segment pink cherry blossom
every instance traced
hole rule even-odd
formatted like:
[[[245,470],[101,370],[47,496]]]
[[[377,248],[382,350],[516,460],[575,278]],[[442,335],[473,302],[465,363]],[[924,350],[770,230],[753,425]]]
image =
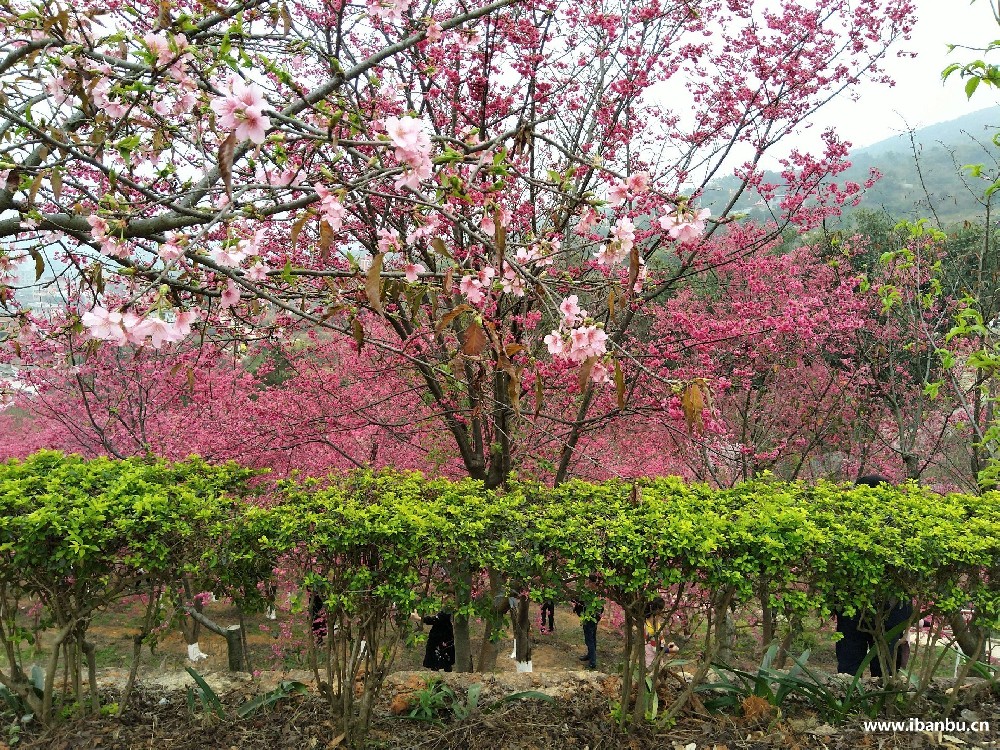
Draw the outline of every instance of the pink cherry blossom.
[[[505,264],[503,275],[501,281],[503,292],[509,294],[520,297],[525,296],[525,289],[524,280],[514,267]]]
[[[459,290],[468,300],[471,305],[481,305],[485,298],[485,294],[482,282],[476,277],[469,275],[465,275],[461,280],[459,286]]]
[[[397,158],[404,162],[419,161],[421,156],[429,155],[431,147],[430,139],[425,121],[409,116],[397,117],[391,116],[384,119],[384,125],[391,142],[395,146]]]
[[[648,172],[638,172],[631,175],[621,182],[616,183],[609,188],[608,199],[608,204],[613,207],[621,206],[627,201],[648,191],[650,177]]]
[[[163,66],[169,63],[173,56],[169,40],[165,32],[161,32],[154,33],[148,33],[143,36],[143,40],[150,52],[156,59],[157,66]]]
[[[609,369],[604,363],[599,361],[594,363],[590,373],[590,380],[596,384],[603,384],[611,382],[611,374]]]
[[[179,338],[183,338],[191,333],[191,324],[197,321],[200,316],[198,309],[188,310],[176,313],[174,321],[174,326],[176,334]]]
[[[420,182],[430,178],[432,173],[432,165],[429,159],[424,159],[415,166],[407,169],[395,180],[394,186],[398,189],[405,187],[415,191],[419,190]]]
[[[407,169],[395,181],[396,188],[406,187],[418,191],[420,181],[427,179],[432,175],[432,165],[430,160],[431,142],[425,121],[409,116],[399,117],[391,116],[382,121],[393,147],[397,159],[407,165]]]
[[[259,255],[265,240],[264,235],[264,229],[258,229],[251,239],[241,239],[238,243],[237,247],[239,252],[245,257],[251,257]]]
[[[378,252],[383,254],[400,250],[401,246],[399,236],[391,230],[384,228],[377,229],[378,243]]]
[[[250,280],[256,283],[259,283],[267,280],[267,267],[262,263],[257,263],[246,269],[246,277]]]
[[[239,303],[241,295],[241,290],[234,280],[228,278],[225,290],[222,292],[220,300],[220,308],[229,308]]]
[[[110,227],[107,221],[96,214],[91,214],[86,219],[91,228],[91,232],[95,240],[102,242],[108,237]]]
[[[223,89],[222,95],[213,98],[211,105],[218,117],[218,123],[221,129],[234,131],[238,140],[250,140],[255,143],[260,144],[264,142],[267,129],[271,127],[269,118],[263,115],[263,108],[267,104],[262,91],[258,85],[252,82],[248,83],[233,75],[228,82],[229,90]]]
[[[615,225],[611,230],[611,235],[621,245],[624,252],[628,252],[632,249],[635,238],[635,227],[632,221],[628,217],[624,217],[617,220]]]
[[[158,250],[158,254],[161,259],[168,263],[173,262],[183,257],[184,251],[181,246],[182,236],[173,232],[167,233],[167,242],[161,245]]]
[[[609,188],[607,201],[610,206],[615,207],[623,205],[626,201],[628,197],[628,191],[626,183],[622,182],[614,184],[611,188]]]
[[[426,218],[426,222],[423,226],[419,226],[410,231],[406,237],[406,244],[413,244],[426,237],[431,237],[438,233],[439,229],[439,218],[436,214]]]
[[[666,231],[672,239],[682,241],[696,240],[704,234],[705,226],[705,221],[711,214],[710,209],[704,208],[696,211],[690,210],[678,210],[660,217],[659,221],[660,227]]]
[[[556,357],[564,357],[568,352],[568,348],[566,340],[560,331],[553,330],[549,334],[545,336],[543,340],[547,347],[549,354]]]
[[[576,226],[576,232],[580,234],[586,233],[596,225],[598,221],[598,217],[596,212],[592,208],[588,207],[584,211],[579,220]]]
[[[427,31],[427,40],[432,43],[436,43],[441,40],[442,34],[442,29],[439,23],[435,21],[428,26]]]
[[[211,253],[211,257],[214,262],[221,266],[234,268],[239,266],[242,261],[246,258],[246,254],[237,249],[235,249],[231,246],[226,247],[221,247],[213,249]]]
[[[96,306],[81,316],[81,322],[88,330],[89,335],[94,339],[111,341],[120,346],[125,345],[128,341],[125,330],[122,326],[123,317],[120,312],[109,310],[100,305]]]
[[[160,350],[166,343],[172,343],[182,340],[173,323],[157,317],[148,317],[135,327],[132,332],[134,338],[143,341],[148,338],[153,349]]]
[[[372,17],[379,18],[387,23],[400,24],[403,20],[403,16],[412,4],[412,0],[368,0],[367,6],[368,12]]]
[[[314,188],[320,198],[320,212],[333,231],[338,231],[342,228],[346,210],[342,203],[338,200],[337,196],[320,183],[315,183]]]
[[[406,263],[403,268],[407,281],[412,283],[417,281],[419,277],[419,274],[427,272],[425,268],[421,263]]]
[[[588,312],[579,307],[577,295],[571,295],[563,300],[559,307],[560,311],[563,316],[563,325],[567,327],[571,327],[582,321]]]
[[[634,197],[646,193],[649,187],[650,176],[648,172],[643,171],[632,174],[626,179],[626,185],[630,194]]]

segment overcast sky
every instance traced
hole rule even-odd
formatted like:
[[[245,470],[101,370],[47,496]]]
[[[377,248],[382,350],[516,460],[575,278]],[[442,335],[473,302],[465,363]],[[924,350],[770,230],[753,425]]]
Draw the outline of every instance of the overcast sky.
[[[856,102],[846,100],[833,102],[817,114],[814,130],[821,130],[834,125],[839,134],[857,147],[868,145],[906,130],[907,126],[920,127],[957,118],[967,113],[1000,104],[1000,91],[981,86],[969,102],[964,93],[964,82],[955,74],[943,85],[939,74],[950,62],[968,62],[981,56],[972,51],[958,49],[948,54],[947,43],[983,47],[1000,36],[1000,30],[992,14],[990,0],[977,0],[971,4],[966,0],[915,0],[918,20],[911,39],[905,46],[919,54],[916,58],[894,58],[886,61],[887,72],[897,81],[894,88],[869,84],[861,87],[862,98]],[[1000,50],[987,60],[1000,65]]]

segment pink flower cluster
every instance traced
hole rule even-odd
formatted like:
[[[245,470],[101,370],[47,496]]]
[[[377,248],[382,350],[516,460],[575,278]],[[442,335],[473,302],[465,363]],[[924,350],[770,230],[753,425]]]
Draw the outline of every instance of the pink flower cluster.
[[[408,166],[395,182],[397,188],[407,187],[413,190],[418,190],[420,181],[430,178],[432,166],[430,157],[431,142],[425,121],[409,116],[399,117],[390,116],[384,120],[385,129],[394,148],[395,157]]]
[[[419,274],[427,272],[423,264],[413,262],[404,264],[403,269],[406,280],[411,283],[418,281]]]
[[[630,176],[625,180],[612,186],[609,190],[608,199],[608,204],[613,207],[621,206],[627,201],[632,199],[637,196],[648,192],[650,176],[648,172],[638,172]]]
[[[137,346],[145,346],[147,338],[154,349],[159,349],[165,344],[178,342],[191,333],[191,324],[197,320],[198,315],[196,311],[174,312],[172,322],[158,317],[143,318],[135,313],[111,311],[98,305],[81,316],[81,322],[86,327],[91,338],[112,342],[120,346],[130,343]]]
[[[475,275],[467,275],[463,277],[459,285],[459,290],[466,297],[471,305],[480,305],[485,301],[486,295],[489,291],[496,273],[495,269],[490,266],[486,266]]]
[[[579,234],[585,234],[591,230],[599,221],[599,217],[592,207],[587,207],[583,212],[576,226],[576,232]]]
[[[412,0],[368,0],[367,5],[368,12],[371,17],[380,19],[387,23],[400,24],[403,20],[403,16],[412,4]]]
[[[660,217],[659,222],[661,228],[666,231],[672,239],[681,241],[696,240],[704,234],[705,228],[705,221],[710,215],[710,210],[706,208],[697,210],[679,208],[674,212]]]
[[[617,220],[610,233],[610,242],[606,245],[602,245],[597,254],[597,261],[599,265],[611,266],[623,262],[628,256],[634,246],[635,236],[635,227],[632,221],[627,216]]]
[[[334,193],[320,183],[315,183],[314,188],[320,198],[320,213],[334,232],[339,231],[342,227],[344,218],[346,215],[346,209]]]
[[[263,143],[271,124],[269,118],[263,114],[263,109],[266,104],[263,93],[259,86],[253,82],[247,83],[233,75],[228,82],[228,89],[222,89],[222,95],[212,98],[211,107],[218,117],[219,126],[225,131],[235,131],[236,138],[241,141],[248,139],[257,144]]]
[[[480,227],[485,234],[490,237],[495,236],[496,230],[496,225],[493,213],[487,210],[480,222]],[[500,209],[500,223],[502,227],[508,227],[512,218],[511,212],[507,209]]]
[[[220,296],[220,309],[226,309],[234,306],[239,303],[241,296],[240,286],[232,279],[227,279],[226,286]]]
[[[168,232],[166,235],[166,242],[160,246],[158,253],[159,257],[166,263],[170,263],[178,260],[183,257],[184,253],[183,244],[187,241],[184,235],[174,232]]]
[[[544,339],[550,354],[555,357],[577,363],[581,363],[593,357],[602,357],[607,353],[606,344],[608,337],[600,324],[588,323],[587,311],[579,306],[579,301],[577,295],[571,295],[563,300],[559,307],[562,318],[559,328],[550,332]],[[606,374],[606,368],[602,365],[598,375]],[[595,379],[593,370],[590,378]]]
[[[527,248],[519,248],[515,255],[515,260],[522,265],[526,265],[532,263],[537,263],[543,266],[549,266],[553,265],[554,257],[561,249],[561,242],[557,237],[553,237],[538,243],[534,244]]]
[[[106,220],[96,214],[92,214],[87,217],[87,221],[91,228],[91,232],[95,240],[100,243],[102,252],[109,255],[117,257],[125,257],[127,254],[127,249],[123,247],[118,239],[110,235],[110,225]]]
[[[236,268],[245,260],[259,255],[264,238],[264,229],[259,229],[251,239],[240,239],[235,249],[230,246],[214,249],[211,254],[212,259],[219,265]]]
[[[172,49],[170,38],[165,32],[161,31],[156,33],[149,32],[143,36],[143,40],[151,54],[155,56],[157,66],[165,66],[171,62],[175,56],[183,55],[189,45],[185,34],[177,34],[173,39],[175,49]]]
[[[503,292],[509,294],[519,297],[525,296],[525,284],[524,279],[515,268],[505,262],[503,265],[501,282]]]

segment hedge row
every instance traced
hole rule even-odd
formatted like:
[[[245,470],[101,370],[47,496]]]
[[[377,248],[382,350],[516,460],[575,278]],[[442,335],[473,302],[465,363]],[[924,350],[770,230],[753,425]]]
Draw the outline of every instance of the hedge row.
[[[766,478],[724,491],[671,478],[593,484],[573,480],[554,489],[516,481],[503,491],[486,491],[479,482],[426,478],[417,473],[363,472],[268,486],[269,503],[247,498],[252,472],[233,465],[211,467],[195,458],[175,465],[157,461],[93,459],[46,452],[0,465],[0,601],[5,609],[0,637],[13,669],[0,675],[8,686],[27,682],[16,655],[19,632],[10,614],[24,595],[39,598],[63,641],[85,643],[86,624],[94,611],[151,584],[187,576],[234,597],[247,607],[265,607],[263,592],[276,567],[289,572],[293,581],[324,598],[331,621],[353,627],[370,644],[414,607],[428,612],[447,605],[461,615],[490,617],[496,597],[483,595],[484,580],[504,581],[505,593],[530,592],[533,599],[606,598],[621,604],[631,625],[641,621],[645,604],[657,595],[700,597],[708,607],[760,600],[787,613],[876,607],[890,598],[914,597],[927,609],[946,616],[972,604],[982,625],[1000,625],[1000,494],[943,496],[915,486],[864,488],[777,482]]]

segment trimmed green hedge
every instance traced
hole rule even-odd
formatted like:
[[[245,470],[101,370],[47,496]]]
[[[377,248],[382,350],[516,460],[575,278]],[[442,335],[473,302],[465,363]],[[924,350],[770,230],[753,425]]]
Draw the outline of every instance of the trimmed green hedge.
[[[401,635],[408,612],[449,606],[460,616],[495,617],[495,599],[482,589],[488,575],[536,598],[610,599],[623,607],[630,637],[640,638],[644,606],[655,596],[680,592],[716,609],[760,599],[788,614],[873,607],[891,598],[915,597],[930,611],[946,616],[972,604],[982,626],[1000,628],[1000,494],[943,496],[915,486],[864,488],[758,480],[722,492],[673,478],[593,484],[574,480],[555,488],[515,481],[503,492],[485,490],[479,482],[428,479],[417,473],[358,471],[325,479],[280,483],[272,489],[278,501],[266,509],[235,497],[246,494],[251,472],[232,465],[213,467],[194,459],[179,463],[93,459],[47,452],[0,466],[0,593],[7,607],[26,595],[42,600],[51,624],[82,645],[91,612],[131,593],[130,584],[144,577],[164,581],[188,575],[215,582],[222,591],[259,607],[261,590],[278,565],[324,600],[331,625],[356,631],[372,647],[390,634]],[[352,684],[358,673],[382,674],[389,662],[359,653],[354,660],[328,652],[330,672],[341,685]],[[0,637],[14,666],[19,634],[8,617]],[[16,667],[0,673],[4,684],[22,687],[29,681]]]

